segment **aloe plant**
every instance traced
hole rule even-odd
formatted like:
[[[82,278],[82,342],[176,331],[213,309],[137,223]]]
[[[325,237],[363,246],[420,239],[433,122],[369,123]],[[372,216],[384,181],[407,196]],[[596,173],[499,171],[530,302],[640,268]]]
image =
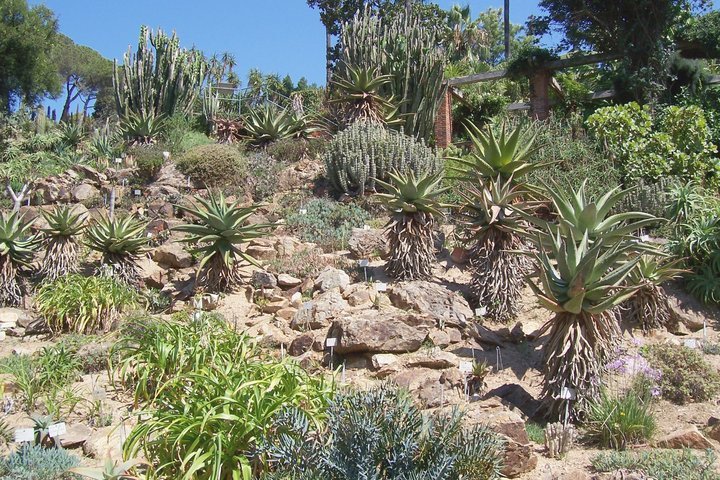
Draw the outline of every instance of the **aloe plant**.
[[[181,207],[199,220],[199,224],[189,224],[178,226],[175,230],[189,234],[182,242],[195,245],[192,252],[201,256],[198,268],[198,283],[210,291],[219,292],[231,289],[242,281],[239,269],[243,261],[257,265],[257,261],[240,248],[252,239],[264,236],[270,225],[262,224],[248,224],[248,219],[260,206],[241,207],[240,202],[228,203],[221,192],[218,196],[212,193],[208,199],[196,197],[196,201],[189,206]]]
[[[139,254],[143,252],[149,240],[145,235],[146,223],[129,216],[111,218],[106,217],[100,218],[87,227],[85,243],[89,248],[102,254],[102,268],[109,269],[111,274],[116,275],[119,280],[131,286],[139,286],[139,272],[136,260]],[[99,273],[107,273],[104,269]]]
[[[263,147],[273,142],[284,139],[298,136],[303,137],[307,136],[313,129],[305,116],[297,116],[295,113],[288,110],[282,110],[270,104],[266,104],[250,111],[244,118],[245,139],[246,137],[252,146]]]
[[[448,189],[440,186],[442,179],[441,174],[416,176],[411,170],[407,175],[395,171],[389,174],[392,183],[387,183],[376,179],[377,184],[384,187],[388,193],[377,194],[376,197],[392,215],[386,227],[386,235],[390,244],[390,257],[386,264],[386,270],[392,277],[402,280],[407,280],[431,277],[432,266],[435,261],[434,241],[433,237],[435,218],[443,216],[442,207],[437,197]]]
[[[479,304],[487,310],[486,316],[504,322],[517,317],[519,300],[530,265],[527,257],[517,252],[524,248],[523,232],[526,226],[519,210],[530,216],[535,207],[535,202],[523,201],[528,192],[523,186],[514,183],[512,177],[504,180],[499,176],[488,184],[478,181],[480,185],[464,184],[460,194],[463,202],[460,210],[461,218],[460,225],[464,242],[469,248],[469,256],[472,275],[472,292]]]
[[[150,113],[130,113],[120,121],[120,132],[129,145],[151,145],[156,143],[159,138],[165,131],[165,117],[162,115],[157,115]]]
[[[38,273],[41,278],[51,281],[60,277],[77,272],[79,268],[79,254],[80,244],[77,238],[85,228],[85,215],[81,213],[73,213],[73,209],[67,206],[61,206],[50,212],[44,211],[42,213],[49,227],[42,230],[44,244],[46,251],[41,267]]]
[[[571,229],[566,236],[557,231],[548,235],[550,242],[545,241],[538,236],[535,241],[539,250],[531,254],[537,263],[540,285],[530,283],[541,305],[555,314],[540,330],[541,335],[550,331],[543,349],[544,380],[542,393],[549,415],[554,417],[577,413],[570,406],[576,396],[581,409],[586,401],[598,398],[602,369],[620,336],[615,308],[634,294],[638,287],[624,280],[640,260],[638,256],[628,258],[637,248],[635,243],[602,238],[591,241],[588,231],[578,238]],[[548,250],[543,249],[549,243]]]
[[[347,65],[343,74],[331,81],[335,96],[329,102],[338,105],[342,111],[343,121],[347,126],[357,121],[368,121],[388,125],[403,124],[404,120],[397,118],[398,107],[393,104],[392,99],[386,99],[379,93],[382,87],[392,81],[392,75],[380,75],[377,70],[366,68],[356,68]]]
[[[22,271],[31,269],[34,256],[40,245],[40,236],[30,234],[31,222],[25,222],[24,217],[15,212],[9,214],[3,213],[0,217],[0,305],[7,306],[15,306],[21,304],[25,291],[19,280]]]
[[[133,469],[138,466],[150,466],[147,462],[136,459],[132,459],[124,462],[114,461],[108,457],[102,467],[77,467],[69,469],[68,472],[77,474],[85,478],[96,480],[141,480],[142,478],[129,473]]]
[[[646,333],[659,328],[668,327],[673,315],[667,295],[661,284],[677,277],[686,272],[678,267],[680,260],[671,260],[664,256],[643,254],[629,275],[630,282],[639,287],[635,295],[625,303],[630,321],[641,326]]]

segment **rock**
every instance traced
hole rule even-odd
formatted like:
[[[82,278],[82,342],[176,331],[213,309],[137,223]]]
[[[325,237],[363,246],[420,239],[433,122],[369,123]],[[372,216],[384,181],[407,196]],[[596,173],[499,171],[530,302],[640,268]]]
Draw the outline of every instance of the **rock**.
[[[339,354],[367,352],[390,353],[398,353],[413,352],[420,348],[428,333],[430,319],[425,318],[423,327],[423,319],[418,316],[410,315],[394,315],[381,312],[365,311],[355,316],[348,316],[334,321],[328,335],[329,338],[338,338],[338,344],[334,350]]]
[[[351,284],[344,292],[344,296],[351,306],[356,307],[366,305],[371,305],[373,301],[373,298],[377,296],[375,289],[365,284]]]
[[[290,307],[290,303],[288,299],[278,296],[273,296],[268,302],[263,305],[261,309],[263,313],[274,314],[286,308]]]
[[[299,356],[309,351],[323,351],[323,346],[322,341],[313,334],[311,333],[304,333],[292,341],[289,346],[288,353],[293,356]]]
[[[74,188],[71,193],[74,201],[77,202],[83,202],[91,200],[99,197],[100,193],[98,189],[91,185],[86,183],[83,183]]]
[[[11,323],[23,328],[25,328],[35,319],[27,311],[16,308],[7,307],[5,308],[0,308],[0,323]]]
[[[445,331],[437,329],[432,329],[429,334],[429,338],[433,345],[440,348],[447,348],[450,344],[450,336]]]
[[[296,292],[291,295],[290,300],[291,303],[294,307],[298,308],[302,306],[302,295],[300,292]]]
[[[503,466],[500,473],[504,476],[510,478],[516,477],[520,475],[534,470],[537,466],[538,462],[538,458],[535,454],[531,445],[527,444],[520,444],[512,440],[505,443],[505,452]]]
[[[285,320],[291,321],[294,317],[298,310],[296,308],[292,307],[284,307],[286,308],[282,308],[276,312],[275,313],[276,316]]]
[[[389,248],[382,229],[373,229],[353,228],[348,243],[348,248],[355,259],[367,259],[374,256],[379,256],[384,258],[389,253]]]
[[[15,326],[6,330],[5,332],[7,336],[12,337],[21,338],[25,336],[25,332],[26,332],[25,328]]]
[[[705,322],[709,323],[720,321],[720,315],[717,310],[702,304],[689,294],[677,283],[672,283],[664,286],[665,290],[668,295],[668,301],[672,312],[671,319],[671,325],[668,326],[669,331],[678,330],[683,330],[676,325],[679,323],[692,333],[702,330]]]
[[[295,330],[302,330],[323,328],[328,327],[334,318],[349,308],[348,304],[337,291],[331,291],[317,296],[314,300],[304,303],[298,310],[291,323],[291,328]]]
[[[506,384],[489,391],[484,395],[484,399],[498,398],[518,409],[529,418],[533,418],[540,407],[540,401],[536,399],[519,384]]]
[[[51,332],[44,318],[36,319],[29,323],[25,329],[24,336],[32,335],[40,335],[47,334],[51,333]]]
[[[392,365],[398,362],[398,358],[397,355],[391,354],[376,354],[371,357],[371,362],[374,369],[380,369],[387,366]]]
[[[159,220],[163,218],[170,218],[174,217],[175,210],[173,204],[160,199],[156,199],[148,203],[148,211],[153,215],[160,217]]]
[[[76,171],[80,176],[90,180],[98,185],[107,182],[107,176],[101,173],[97,170],[87,165],[81,164],[76,164],[71,168]]]
[[[83,452],[86,456],[100,460],[109,459],[121,462],[123,461],[122,446],[127,438],[127,434],[133,428],[130,426],[123,425],[121,426],[110,426],[101,428],[93,432],[82,445]]]
[[[179,269],[191,267],[194,263],[194,259],[190,253],[182,247],[182,245],[176,242],[168,242],[154,249],[153,260],[159,264],[161,264],[171,268]]]
[[[148,288],[163,289],[168,282],[168,278],[167,271],[152,260],[146,257],[142,257],[137,262],[140,272],[140,277]]]
[[[467,302],[460,294],[452,292],[440,285],[425,281],[414,281],[410,282],[402,282],[390,288],[389,297],[393,305],[404,310],[412,310],[429,315],[436,319],[439,326],[446,325],[464,327],[474,315]]]
[[[249,245],[247,248],[246,253],[252,257],[258,260],[275,260],[277,257],[277,251],[271,246]]]
[[[459,366],[460,359],[454,354],[437,349],[433,349],[427,352],[417,352],[405,360],[406,367],[421,367],[435,369],[445,369]]]
[[[66,433],[60,436],[60,442],[63,448],[68,449],[73,449],[82,447],[85,442],[89,439],[92,434],[92,430],[87,426],[83,424],[74,424],[67,426]]]
[[[153,218],[148,224],[145,229],[146,236],[150,236],[156,238],[160,235],[169,231],[170,227],[167,221],[161,218]]]
[[[252,283],[256,288],[273,289],[279,284],[276,278],[272,273],[265,271],[254,271],[252,278]]]
[[[315,288],[319,288],[321,292],[326,292],[329,290],[337,288],[342,291],[350,285],[350,278],[347,273],[339,269],[331,267],[324,269],[315,280],[314,284]]]
[[[468,262],[469,254],[467,250],[461,247],[455,247],[452,251],[450,257],[453,262],[457,264],[464,264]]]
[[[223,299],[216,312],[221,315],[229,322],[233,324],[248,317],[250,313],[256,309],[256,305],[252,301],[254,293],[253,288],[249,286],[239,289],[235,292],[227,294]]]
[[[685,448],[696,449],[712,449],[714,448],[711,442],[700,433],[696,427],[692,426],[692,427],[676,431],[657,439],[653,444],[654,447],[659,448],[681,449]]]
[[[299,286],[302,284],[302,280],[295,277],[291,275],[282,273],[278,275],[277,279],[277,283],[281,288],[288,289],[294,288]]]

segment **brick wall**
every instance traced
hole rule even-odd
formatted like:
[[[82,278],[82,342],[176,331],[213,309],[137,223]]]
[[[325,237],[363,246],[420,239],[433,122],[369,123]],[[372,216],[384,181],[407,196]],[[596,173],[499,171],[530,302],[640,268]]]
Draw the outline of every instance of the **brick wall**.
[[[452,142],[452,96],[450,88],[448,88],[440,103],[435,122],[435,132],[436,146],[439,148],[447,148]]]

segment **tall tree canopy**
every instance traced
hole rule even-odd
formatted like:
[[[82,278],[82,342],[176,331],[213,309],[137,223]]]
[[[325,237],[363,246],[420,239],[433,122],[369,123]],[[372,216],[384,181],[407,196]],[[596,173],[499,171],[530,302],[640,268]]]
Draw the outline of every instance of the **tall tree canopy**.
[[[101,55],[90,47],[75,44],[71,39],[59,33],[57,43],[53,52],[53,58],[57,66],[59,75],[64,87],[65,99],[61,119],[66,120],[71,112],[71,105],[78,99],[83,103],[83,112],[87,114],[88,107],[98,96],[103,89],[112,89],[112,62]]]
[[[55,94],[60,90],[56,67],[51,57],[57,31],[57,21],[52,11],[42,5],[29,7],[26,0],[0,0],[0,111],[8,111],[18,99],[31,104],[37,103],[46,93]]]

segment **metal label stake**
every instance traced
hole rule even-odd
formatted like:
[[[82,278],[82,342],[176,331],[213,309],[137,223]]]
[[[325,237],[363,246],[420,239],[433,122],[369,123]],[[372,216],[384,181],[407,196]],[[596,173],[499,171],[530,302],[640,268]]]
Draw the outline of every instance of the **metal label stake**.
[[[497,346],[496,349],[496,365],[497,371],[501,371],[503,368],[502,354],[499,346]]]

